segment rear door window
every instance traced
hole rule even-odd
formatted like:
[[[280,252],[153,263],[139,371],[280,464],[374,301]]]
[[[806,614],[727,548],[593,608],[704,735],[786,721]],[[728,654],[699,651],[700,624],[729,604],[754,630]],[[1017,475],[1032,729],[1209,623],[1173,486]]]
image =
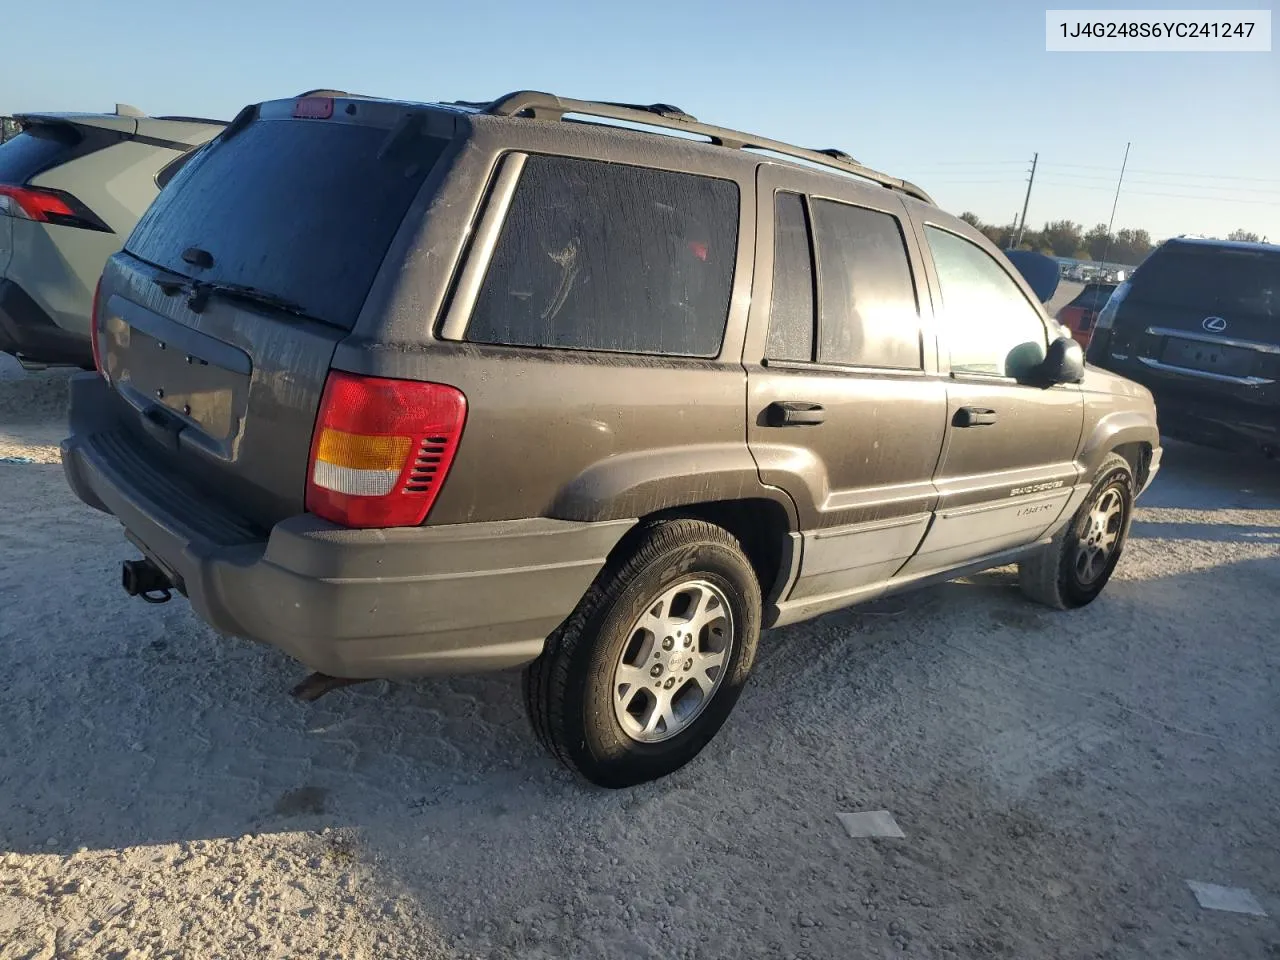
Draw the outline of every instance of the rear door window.
[[[1155,253],[1135,273],[1128,299],[1197,309],[1207,312],[1245,313],[1274,319],[1280,317],[1280,256],[1248,250],[1209,248],[1203,250],[1166,249]]]
[[[619,164],[549,156],[530,156],[526,163],[466,330],[468,341],[496,344],[701,357],[717,356],[724,336],[737,244],[739,195],[737,185],[730,181]]]
[[[887,213],[828,200],[814,200],[812,206],[819,275],[819,362],[899,369],[920,369],[922,365],[920,326],[915,290],[899,219]]]
[[[444,149],[447,141],[425,138],[385,151],[390,131],[378,127],[334,121],[258,119],[227,141],[214,141],[185,164],[139,222],[124,248],[134,256],[170,271],[188,276],[192,271],[182,253],[192,247],[211,253],[213,266],[198,272],[201,280],[251,286],[300,305],[307,316],[351,330],[392,239],[427,176]]]

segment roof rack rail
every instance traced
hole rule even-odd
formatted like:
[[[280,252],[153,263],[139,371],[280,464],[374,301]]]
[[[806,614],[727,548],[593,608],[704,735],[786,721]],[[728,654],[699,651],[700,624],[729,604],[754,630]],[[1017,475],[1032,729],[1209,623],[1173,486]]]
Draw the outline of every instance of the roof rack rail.
[[[923,189],[908,181],[885,174],[862,165],[846,153],[835,148],[809,149],[743,132],[702,123],[691,115],[669,104],[643,105],[570,99],[543,92],[526,90],[511,93],[487,103],[457,101],[460,105],[471,106],[495,116],[561,120],[568,114],[598,117],[681,131],[707,137],[711,143],[728,148],[763,150],[852,174],[933,205],[934,201]]]

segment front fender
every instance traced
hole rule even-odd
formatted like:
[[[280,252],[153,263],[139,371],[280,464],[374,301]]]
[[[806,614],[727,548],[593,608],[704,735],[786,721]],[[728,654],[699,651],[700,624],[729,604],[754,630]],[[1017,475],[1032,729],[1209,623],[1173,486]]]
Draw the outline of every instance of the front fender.
[[[1077,459],[1085,477],[1091,477],[1098,469],[1107,455],[1122,445],[1138,443],[1145,445],[1154,453],[1160,450],[1159,429],[1153,416],[1134,410],[1124,410],[1110,413],[1099,420],[1085,438]]]

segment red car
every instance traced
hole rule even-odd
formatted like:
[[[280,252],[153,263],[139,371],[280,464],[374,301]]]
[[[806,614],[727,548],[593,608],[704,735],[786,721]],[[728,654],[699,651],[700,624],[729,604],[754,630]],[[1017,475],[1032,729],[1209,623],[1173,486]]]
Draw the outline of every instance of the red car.
[[[1103,282],[1087,283],[1077,296],[1058,311],[1057,320],[1069,328],[1074,339],[1084,348],[1088,347],[1096,317],[1118,284]]]

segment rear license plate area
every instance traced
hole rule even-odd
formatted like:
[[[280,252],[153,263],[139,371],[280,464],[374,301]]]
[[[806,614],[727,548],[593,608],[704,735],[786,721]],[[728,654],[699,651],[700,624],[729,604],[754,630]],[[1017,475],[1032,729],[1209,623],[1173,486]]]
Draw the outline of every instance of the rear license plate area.
[[[239,432],[246,403],[252,368],[249,356],[243,350],[115,296],[110,303],[118,315],[107,320],[113,332],[108,345],[118,386],[141,410],[151,406],[164,407],[189,427],[195,427],[220,456],[227,456]]]
[[[1252,374],[1257,355],[1254,351],[1244,348],[1178,338],[1169,338],[1164,347],[1162,361],[1169,365],[1230,376],[1248,376]]]

